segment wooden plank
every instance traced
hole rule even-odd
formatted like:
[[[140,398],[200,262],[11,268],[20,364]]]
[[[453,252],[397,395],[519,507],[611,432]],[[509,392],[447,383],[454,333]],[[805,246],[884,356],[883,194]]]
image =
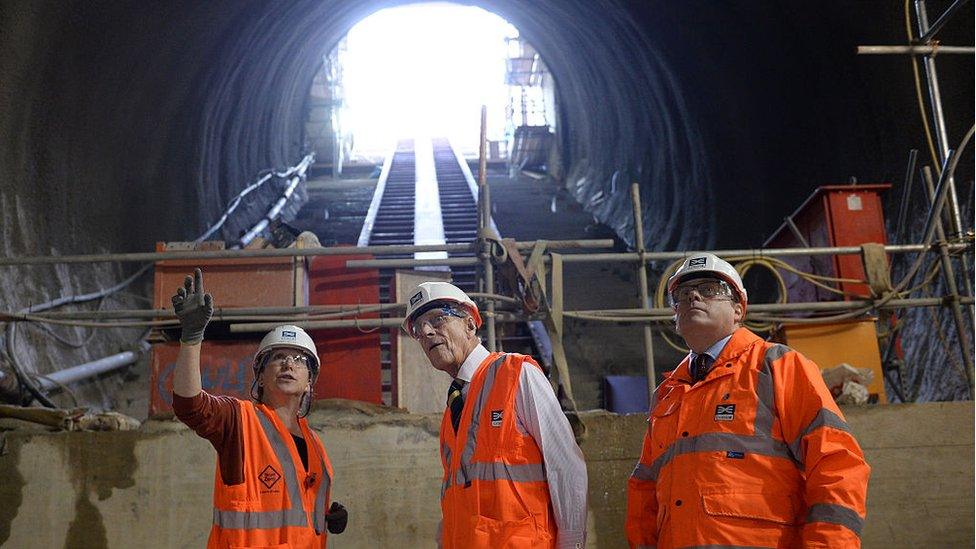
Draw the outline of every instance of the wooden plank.
[[[447,390],[451,382],[450,376],[432,367],[419,344],[400,330],[395,330],[397,339],[395,370],[397,399],[398,407],[403,408],[413,413],[439,413],[444,411]],[[410,297],[410,291],[423,281],[450,281],[450,273],[441,271],[397,271],[394,278],[395,292],[399,302],[404,302]]]

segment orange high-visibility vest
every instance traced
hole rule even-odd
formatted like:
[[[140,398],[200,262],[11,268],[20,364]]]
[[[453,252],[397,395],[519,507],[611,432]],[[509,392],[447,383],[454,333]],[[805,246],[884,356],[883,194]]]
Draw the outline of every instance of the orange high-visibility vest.
[[[866,510],[866,494],[870,469],[843,416],[824,383],[818,365],[785,346],[764,341],[742,327],[733,334],[704,380],[693,384],[686,359],[655,391],[641,457],[629,481],[626,532],[631,547],[664,549],[701,546],[790,548],[797,547],[858,547]]]
[[[264,405],[241,400],[240,407],[244,446],[244,483],[226,486],[221,479],[219,464],[215,476],[213,524],[207,548],[252,547],[326,547],[327,537],[325,515],[329,505],[332,474],[332,468],[324,447],[303,417],[298,421],[308,448],[309,471],[305,471],[291,435],[274,411]]]
[[[541,450],[531,437],[520,432],[516,425],[515,399],[523,362],[539,367],[531,358],[523,355],[492,353],[479,366],[471,381],[456,436],[452,427],[449,408],[444,414],[440,434],[442,463],[445,471],[442,487],[442,544],[445,549],[506,548],[554,548],[557,532],[550,499]]]

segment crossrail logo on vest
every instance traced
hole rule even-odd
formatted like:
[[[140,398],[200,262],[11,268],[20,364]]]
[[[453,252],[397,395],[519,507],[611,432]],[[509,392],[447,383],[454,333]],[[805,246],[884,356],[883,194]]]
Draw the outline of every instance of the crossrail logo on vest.
[[[267,489],[271,490],[281,478],[281,475],[269,464],[258,476],[258,478]]]
[[[736,404],[727,404],[725,405],[717,405],[716,407],[714,419],[716,421],[732,421],[734,418],[735,408]]]
[[[491,410],[491,427],[500,427],[502,423],[503,417],[503,410]]]

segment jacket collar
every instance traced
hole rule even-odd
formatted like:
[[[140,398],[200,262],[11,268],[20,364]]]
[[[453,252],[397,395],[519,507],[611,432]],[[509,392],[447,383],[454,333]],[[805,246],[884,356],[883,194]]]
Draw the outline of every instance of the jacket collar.
[[[461,380],[467,384],[471,382],[479,368],[485,361],[485,359],[489,357],[490,353],[484,345],[479,343],[469,354],[465,359],[459,369],[458,374],[455,379]]]
[[[733,361],[745,352],[758,341],[763,340],[746,328],[740,326],[732,335],[720,354],[714,361],[714,365]],[[669,376],[674,379],[692,385],[689,354]],[[732,373],[733,369],[729,368],[713,368],[702,382],[707,381],[713,378],[721,377]]]

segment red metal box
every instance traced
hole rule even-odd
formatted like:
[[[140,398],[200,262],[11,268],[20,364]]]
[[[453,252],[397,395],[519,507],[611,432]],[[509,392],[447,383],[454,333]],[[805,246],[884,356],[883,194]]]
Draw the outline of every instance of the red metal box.
[[[378,330],[350,328],[311,331],[321,362],[321,373],[316,388],[316,398],[342,398],[382,404],[382,394],[380,334]],[[353,259],[373,259],[372,255],[345,255],[341,256],[320,256],[310,259],[309,274],[309,305],[344,305],[375,304],[379,302],[379,275],[377,270],[363,269],[350,270],[345,267],[345,261]],[[377,313],[358,315],[362,318],[378,318]]]
[[[810,247],[860,246],[865,243],[886,243],[886,238],[881,193],[890,188],[891,184],[867,184],[863,185],[832,185],[819,187],[765,243],[764,248],[804,247],[804,244],[789,225],[790,218],[797,230]],[[800,270],[818,275],[842,278],[865,279],[864,269],[859,255],[821,255],[817,256],[796,256],[783,259]],[[783,273],[791,302],[829,301],[841,299],[841,295],[817,287],[790,273]],[[839,290],[865,296],[871,292],[865,284],[840,283]]]

